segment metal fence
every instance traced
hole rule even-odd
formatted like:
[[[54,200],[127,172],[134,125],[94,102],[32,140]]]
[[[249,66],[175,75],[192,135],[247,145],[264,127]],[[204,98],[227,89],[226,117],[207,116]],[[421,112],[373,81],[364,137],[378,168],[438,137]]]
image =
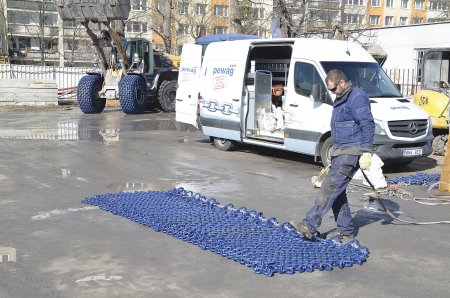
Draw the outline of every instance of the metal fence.
[[[9,64],[0,64],[0,79],[33,79],[52,80],[56,82],[58,90],[58,97],[61,101],[62,99],[73,100],[76,96],[76,90],[79,80],[88,72],[94,72],[98,70],[86,67],[66,67],[44,66],[23,65]]]
[[[408,97],[412,97],[416,93],[419,86],[417,78],[417,74],[415,69],[385,69],[385,71],[394,83],[400,85],[400,90],[403,96]]]
[[[69,93],[76,88],[81,77],[87,72],[98,71],[94,68],[82,67],[65,67],[43,66],[22,65],[8,64],[0,64],[0,79],[47,79],[56,81],[60,94]],[[417,80],[417,75],[415,69],[384,69],[393,82],[400,85],[402,95],[406,97],[412,97],[416,92],[418,87]]]

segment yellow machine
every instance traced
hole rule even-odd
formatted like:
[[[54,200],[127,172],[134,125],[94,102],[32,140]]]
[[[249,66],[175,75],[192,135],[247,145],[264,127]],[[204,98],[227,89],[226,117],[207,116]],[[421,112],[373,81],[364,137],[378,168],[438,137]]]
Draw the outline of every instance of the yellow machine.
[[[428,112],[431,118],[434,138],[432,147],[434,154],[441,155],[445,155],[447,147],[450,120],[448,118],[450,106],[450,48],[438,48],[427,50],[424,54],[420,68],[421,90],[417,92],[414,98],[414,103],[418,105]]]
[[[172,60],[172,67],[176,69],[179,69],[180,65],[181,57],[179,56],[169,54],[165,53],[164,52],[164,56],[166,56],[171,62]]]

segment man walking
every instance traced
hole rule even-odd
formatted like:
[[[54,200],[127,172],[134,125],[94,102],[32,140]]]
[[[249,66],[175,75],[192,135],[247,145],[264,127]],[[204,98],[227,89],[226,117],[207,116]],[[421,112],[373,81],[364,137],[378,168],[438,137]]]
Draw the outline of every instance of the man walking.
[[[375,127],[368,96],[360,89],[349,82],[345,74],[336,68],[328,72],[326,79],[327,89],[336,95],[333,107],[331,122],[331,132],[333,143],[331,151],[331,166],[313,206],[307,213],[302,222],[290,222],[293,227],[307,238],[312,239],[320,226],[324,215],[332,209],[337,226],[336,231],[327,235],[337,237],[341,240],[354,238],[354,228],[346,193],[346,188],[358,168],[366,169],[370,167],[372,147]]]

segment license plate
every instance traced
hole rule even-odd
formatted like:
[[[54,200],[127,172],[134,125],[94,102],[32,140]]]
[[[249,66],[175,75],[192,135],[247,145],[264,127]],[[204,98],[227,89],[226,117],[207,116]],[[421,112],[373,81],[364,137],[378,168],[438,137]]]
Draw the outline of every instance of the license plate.
[[[403,156],[407,157],[410,156],[418,156],[422,155],[422,148],[418,148],[416,149],[404,149],[403,152]]]

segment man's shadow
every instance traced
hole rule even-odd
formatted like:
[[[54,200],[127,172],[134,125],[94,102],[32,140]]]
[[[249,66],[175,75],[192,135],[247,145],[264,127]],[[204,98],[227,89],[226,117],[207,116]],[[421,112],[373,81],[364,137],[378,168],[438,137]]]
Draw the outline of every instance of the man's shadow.
[[[355,236],[358,235],[360,229],[365,226],[371,224],[381,221],[381,225],[386,225],[393,224],[394,220],[389,214],[387,214],[382,205],[388,209],[392,213],[396,216],[400,215],[399,209],[399,205],[395,202],[391,200],[382,198],[381,197],[378,199],[369,199],[368,203],[363,207],[358,210],[354,216],[353,214],[353,220],[355,232]],[[378,200],[381,200],[381,205],[380,203]]]
[[[380,203],[375,199],[371,198],[366,205],[361,208],[357,211],[352,213],[354,228],[354,236],[358,235],[360,229],[365,226],[371,224],[381,221],[381,224],[384,225],[393,224],[394,220],[391,216],[386,213]],[[396,216],[400,215],[399,214],[399,205],[395,202],[391,200],[387,199],[380,198],[382,204],[392,213]],[[320,237],[326,239],[327,235],[337,230],[334,228],[330,230],[320,234]]]

